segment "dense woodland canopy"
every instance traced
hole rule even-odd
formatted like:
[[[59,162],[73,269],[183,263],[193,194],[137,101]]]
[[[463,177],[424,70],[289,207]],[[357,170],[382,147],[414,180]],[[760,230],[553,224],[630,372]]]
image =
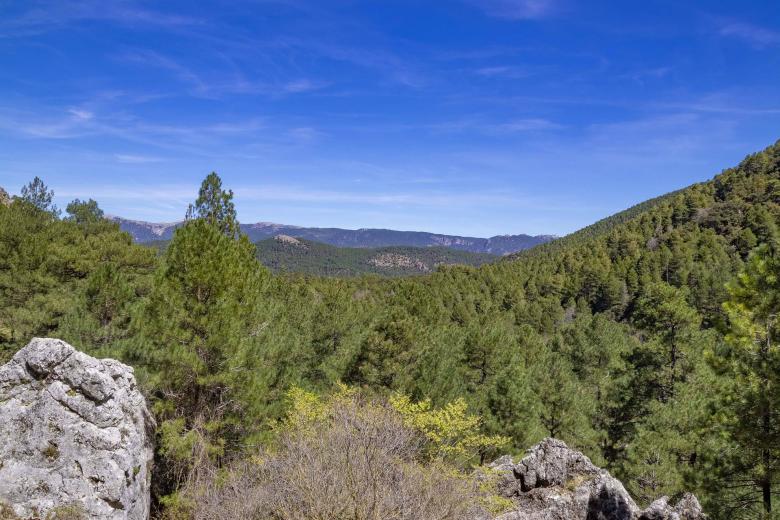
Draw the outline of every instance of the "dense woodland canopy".
[[[407,276],[425,274],[435,271],[438,266],[455,264],[477,266],[500,260],[499,256],[485,253],[457,250],[442,246],[417,247],[405,246],[393,246],[374,248],[350,247],[338,247],[323,243],[282,235],[256,242],[257,256],[261,263],[274,272],[290,272],[321,276],[344,277],[374,274],[380,276]]]
[[[58,336],[95,355],[116,357],[134,366],[157,415],[159,448],[155,490],[158,509],[181,510],[179,491],[191,480],[198,456],[219,467],[274,439],[289,407],[291,389],[326,394],[344,384],[376,396],[404,395],[435,407],[461,402],[481,418],[483,435],[507,437],[510,446],[477,442],[473,458],[458,464],[478,464],[506,450],[519,452],[546,436],[555,436],[580,449],[621,479],[640,501],[694,490],[713,519],[756,518],[773,508],[780,486],[780,361],[777,314],[780,309],[780,256],[777,246],[780,211],[780,141],[709,181],[654,199],[556,241],[482,267],[447,266],[428,276],[387,280],[377,278],[331,279],[289,274],[273,275],[256,260],[254,246],[239,231],[231,196],[215,173],[206,177],[198,197],[164,253],[136,244],[114,224],[104,220],[96,201],[72,201],[62,218],[40,178],[0,205],[0,358],[4,361],[34,336]]]

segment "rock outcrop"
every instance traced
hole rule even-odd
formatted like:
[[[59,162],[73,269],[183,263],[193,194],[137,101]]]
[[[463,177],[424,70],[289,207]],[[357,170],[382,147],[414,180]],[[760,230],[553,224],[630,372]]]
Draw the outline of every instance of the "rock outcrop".
[[[149,486],[154,422],[136,385],[132,368],[112,359],[98,360],[78,351],[62,340],[35,338],[6,364],[0,367],[0,502],[10,506],[22,518],[43,517],[54,508],[73,508],[83,511],[85,518],[143,520],[149,516]]]
[[[499,486],[501,495],[512,500],[515,504],[514,510],[500,516],[495,520],[702,520],[706,518],[695,496],[687,494],[675,505],[670,505],[667,496],[655,501],[644,511],[638,507],[620,482],[604,470],[597,467],[583,454],[569,448],[563,442],[548,438],[530,449],[522,460],[516,464],[508,457],[503,457],[492,464],[493,470],[501,475]]]
[[[384,252],[377,255],[368,260],[368,263],[376,267],[385,269],[402,268],[413,269],[422,272],[430,272],[431,268],[421,260],[397,253]]]
[[[309,248],[305,244],[296,238],[288,235],[280,234],[273,237],[277,242],[288,245],[302,248],[302,249],[306,250]]]

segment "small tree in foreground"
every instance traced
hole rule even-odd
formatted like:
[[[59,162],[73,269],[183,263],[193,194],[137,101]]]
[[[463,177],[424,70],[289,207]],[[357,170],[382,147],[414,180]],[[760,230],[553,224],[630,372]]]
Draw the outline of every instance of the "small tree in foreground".
[[[157,493],[165,503],[177,501],[176,489],[190,479],[199,456],[205,454],[213,460],[230,459],[242,451],[249,438],[263,428],[267,382],[273,367],[264,359],[266,343],[262,332],[267,318],[261,295],[268,273],[255,257],[255,246],[239,232],[231,192],[222,190],[219,177],[212,173],[204,180],[197,201],[190,207],[186,224],[176,230],[158,266],[151,291],[134,317],[133,326],[137,334],[128,360],[145,369],[149,386],[154,389],[153,402],[159,427]]]

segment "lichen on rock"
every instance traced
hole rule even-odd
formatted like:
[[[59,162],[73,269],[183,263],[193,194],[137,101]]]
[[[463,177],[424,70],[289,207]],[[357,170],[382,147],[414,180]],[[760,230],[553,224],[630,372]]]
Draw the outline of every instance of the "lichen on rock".
[[[78,507],[87,518],[145,520],[149,514],[149,485],[153,446],[154,422],[137,387],[132,368],[112,359],[99,360],[80,352],[61,340],[36,337],[0,369],[0,502],[10,506],[21,518],[44,517],[49,510],[65,507]]]

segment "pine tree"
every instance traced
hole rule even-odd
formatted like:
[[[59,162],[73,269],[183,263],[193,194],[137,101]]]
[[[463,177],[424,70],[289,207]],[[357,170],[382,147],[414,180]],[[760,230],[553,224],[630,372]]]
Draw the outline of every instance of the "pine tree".
[[[161,423],[162,436],[160,450],[168,470],[162,484],[169,492],[193,470],[193,460],[199,450],[210,458],[219,458],[236,452],[251,434],[263,427],[262,405],[266,396],[269,367],[264,364],[263,340],[266,325],[261,291],[268,274],[255,258],[255,249],[245,235],[239,234],[232,194],[221,189],[221,180],[213,173],[204,180],[198,199],[188,212],[188,221],[176,231],[155,276],[152,292],[136,320],[139,333],[135,355],[150,369],[151,385],[155,390],[155,408]]]
[[[650,383],[657,388],[659,400],[665,401],[673,397],[677,383],[684,379],[690,364],[689,351],[693,336],[698,329],[701,320],[696,311],[687,304],[685,291],[664,283],[657,283],[647,287],[644,294],[639,298],[633,320],[642,328],[652,333],[650,347],[658,346],[657,355],[658,371]]]
[[[592,427],[592,415],[595,410],[596,401],[583,383],[579,381],[573,371],[571,363],[564,357],[553,351],[545,351],[537,367],[539,375],[533,382],[538,401],[539,421],[546,432],[546,436],[559,438],[579,448],[592,452],[597,443],[596,434]]]
[[[85,201],[77,199],[68,204],[66,208],[66,212],[68,215],[67,219],[82,225],[94,224],[102,220],[104,216],[103,210],[99,208],[98,203],[92,199]]]
[[[630,333],[629,327],[614,322],[602,314],[595,315],[583,314],[575,319],[563,332],[557,351],[568,359],[576,376],[582,385],[588,389],[594,400],[593,426],[598,434],[600,454],[608,464],[615,463],[621,458],[626,444],[633,434],[638,419],[644,410],[642,396],[637,394],[634,382],[634,372],[628,360],[638,346],[638,342]]]
[[[662,495],[673,496],[686,492],[694,492],[705,500],[705,511],[713,511],[710,498],[700,493],[706,484],[706,477],[720,462],[712,456],[724,449],[723,439],[713,430],[710,420],[713,408],[717,406],[714,398],[720,389],[720,382],[699,355],[696,365],[688,375],[686,381],[678,384],[675,395],[665,402],[657,401],[650,402],[643,417],[636,419],[637,430],[626,448],[626,458],[620,465],[620,477],[635,497],[647,504]],[[716,343],[715,333],[707,338],[710,344]]]
[[[59,211],[53,203],[54,192],[48,188],[40,178],[36,176],[33,180],[21,189],[21,199],[39,210],[51,213],[56,216],[59,216]]]
[[[198,219],[203,220],[210,225],[215,227],[227,236],[238,237],[239,227],[234,206],[232,190],[223,191],[221,178],[213,171],[204,179],[199,190],[199,195],[195,202],[188,207],[186,217],[187,221]]]
[[[711,352],[710,358],[714,367],[729,385],[722,396],[719,413],[715,417],[721,429],[735,445],[729,465],[729,474],[723,477],[740,484],[740,493],[730,498],[743,509],[760,504],[758,518],[769,518],[773,509],[773,496],[777,493],[780,465],[780,351],[778,344],[780,329],[777,325],[777,318],[780,311],[780,258],[775,250],[766,245],[752,254],[744,269],[729,287],[730,300],[724,304],[731,325],[726,340],[729,347]]]

